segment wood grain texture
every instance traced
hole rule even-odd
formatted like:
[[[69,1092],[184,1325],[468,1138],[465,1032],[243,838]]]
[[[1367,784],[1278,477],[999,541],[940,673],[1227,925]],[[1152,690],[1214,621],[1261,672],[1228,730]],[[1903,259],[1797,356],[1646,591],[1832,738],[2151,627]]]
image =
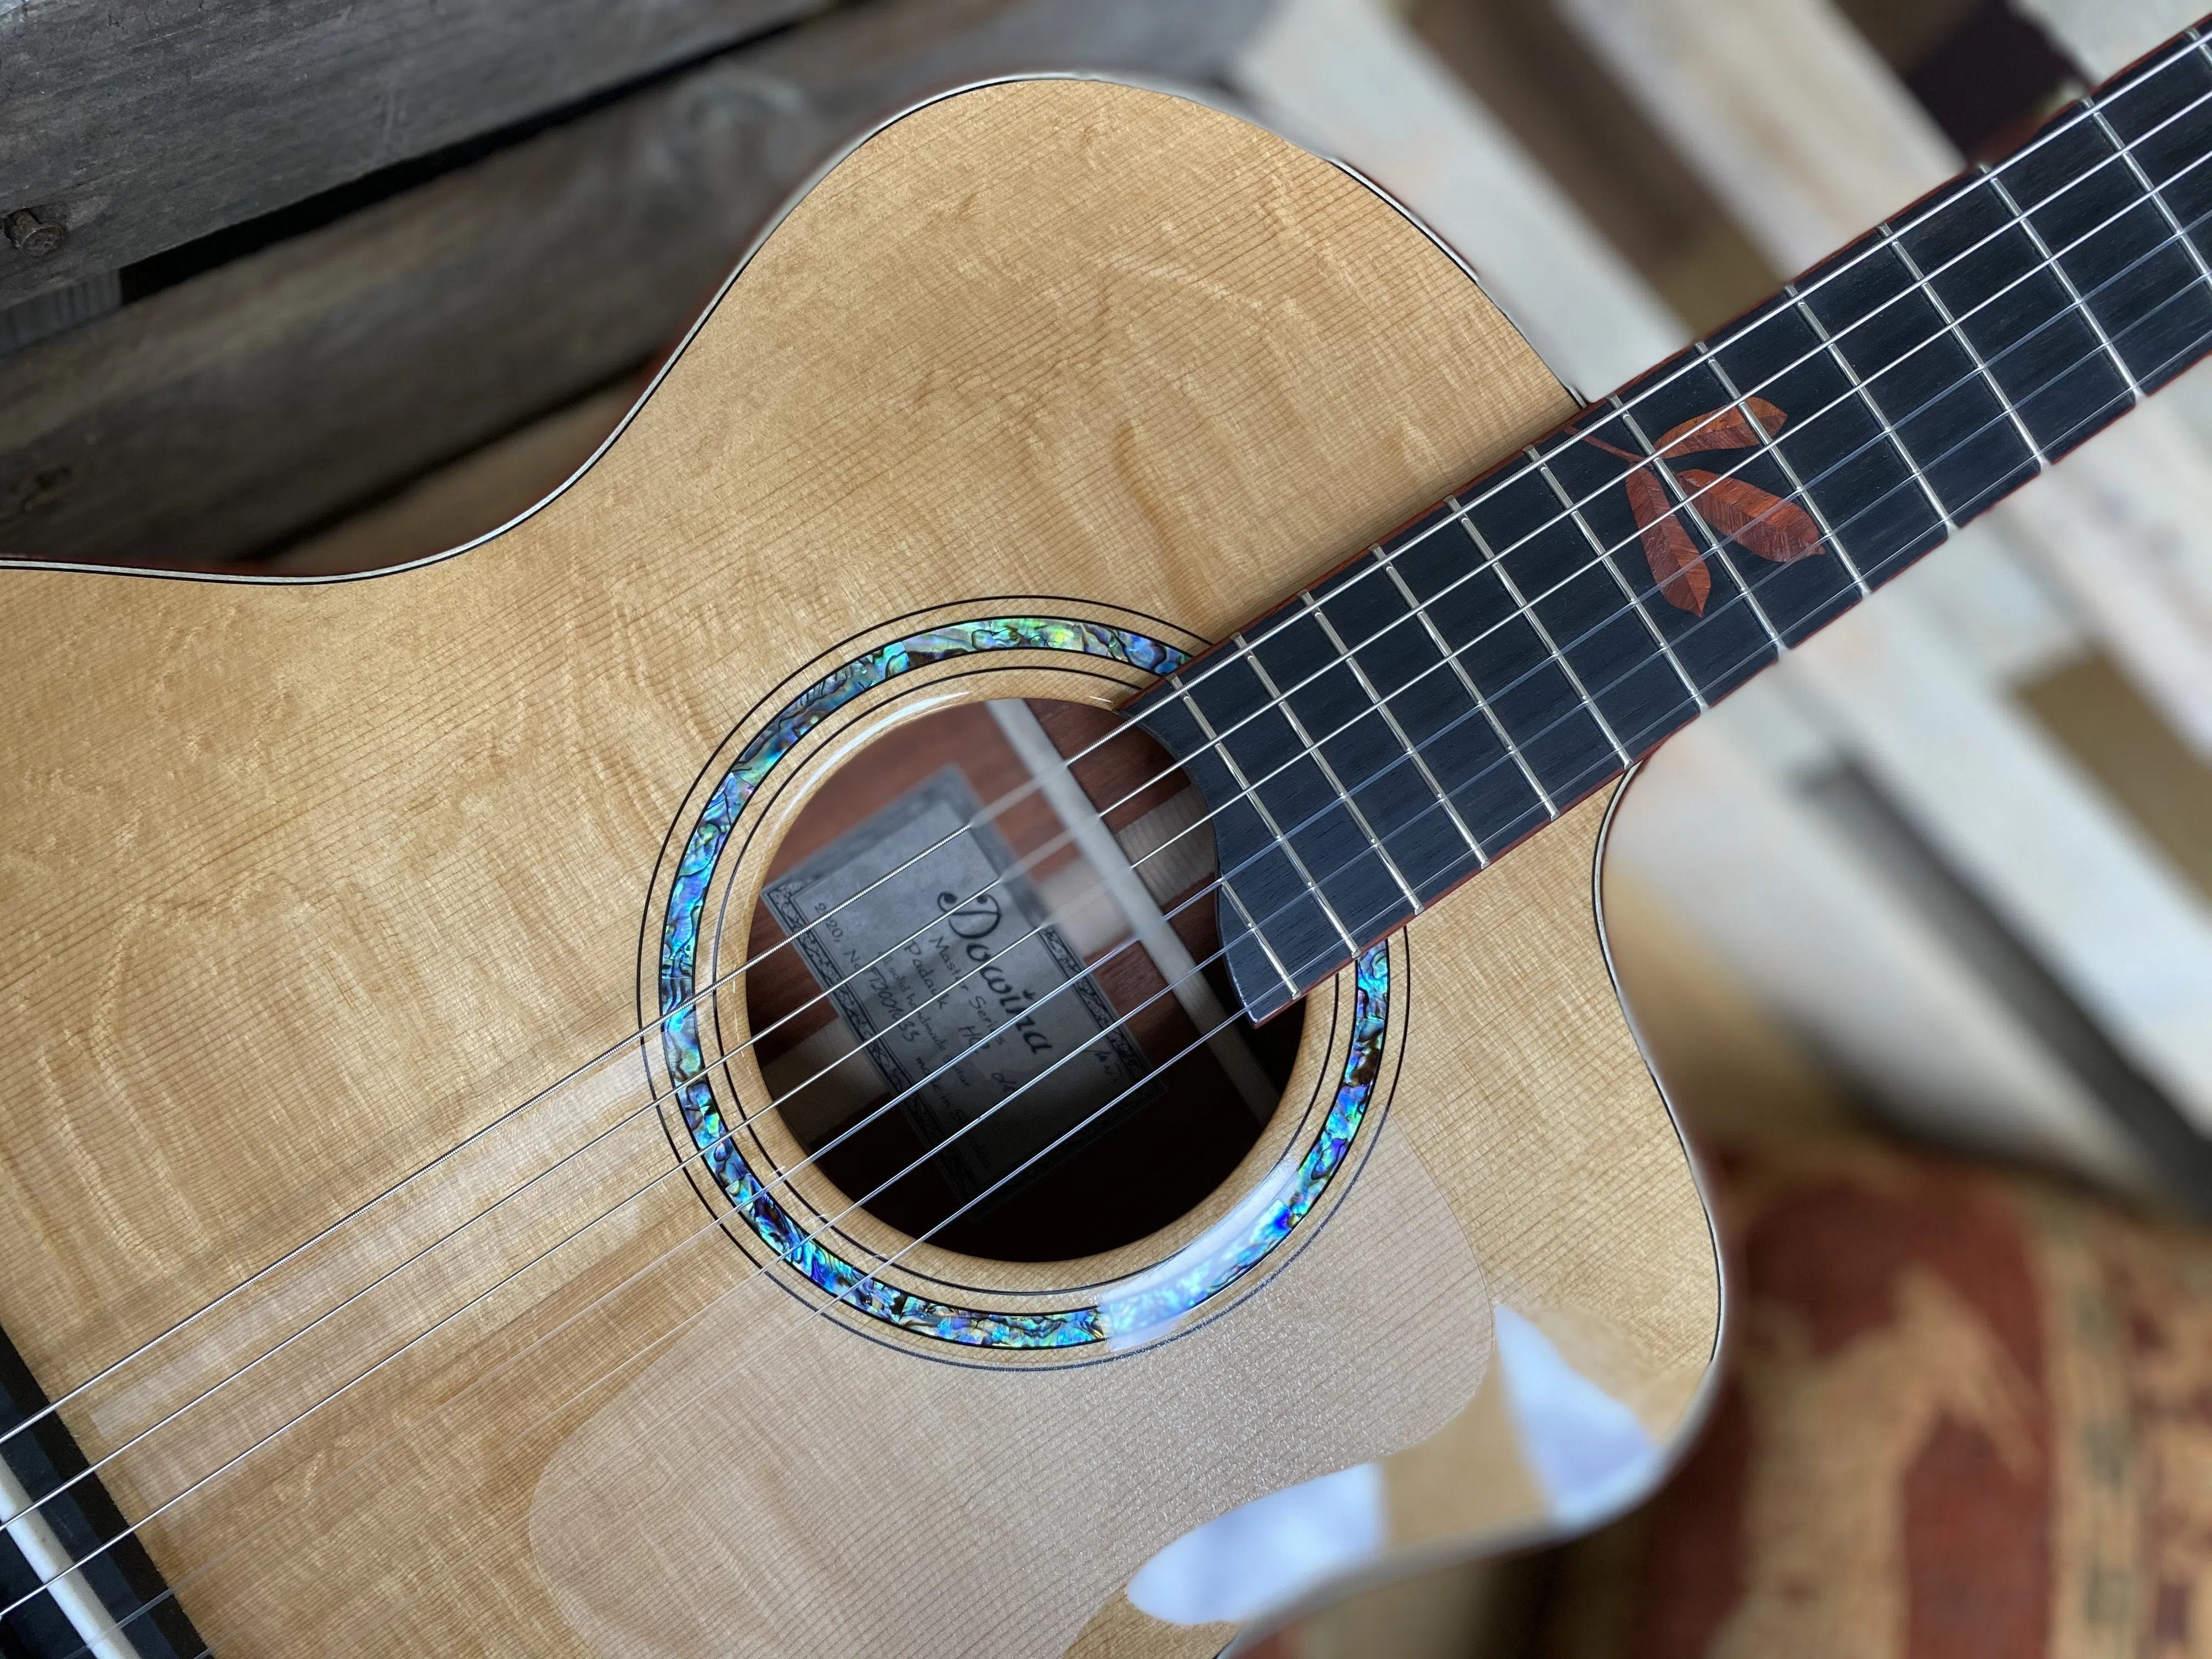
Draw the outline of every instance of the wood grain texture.
[[[674,341],[769,215],[838,148],[908,104],[952,86],[1009,72],[1083,67],[1197,82],[1212,73],[1265,9],[1261,0],[1231,0],[1199,10],[1153,0],[1101,9],[1073,0],[903,0],[833,15],[711,63],[317,230],[244,258],[11,356],[0,415],[0,555],[202,568],[245,558],[299,535],[638,367]],[[46,9],[0,17],[0,33]]]
[[[359,177],[717,50],[823,7],[828,0],[683,0],[643,7],[602,7],[584,0],[540,0],[526,7],[477,0],[456,5],[422,0],[365,9],[335,0],[272,7],[207,7],[185,0],[161,0],[118,10],[87,0],[11,6],[0,15],[0,101],[11,113],[0,135],[0,216],[28,208],[64,233],[52,248],[0,240],[0,306],[148,257]]]
[[[633,1028],[641,915],[669,825],[715,745],[829,662],[934,618],[1047,609],[1216,638],[1569,411],[1559,386],[1453,262],[1365,187],[1261,131],[1176,99],[1089,82],[1026,82],[945,100],[887,128],[813,192],[754,258],[617,442],[573,486],[497,539],[445,562],[341,584],[251,586],[29,568],[0,570],[0,764],[23,784],[0,798],[0,1197],[21,1219],[0,1243],[0,1319],[52,1393],[117,1358]],[[1297,1257],[1194,1337],[1072,1371],[945,1368],[803,1318],[788,1370],[728,1322],[782,1333],[801,1304],[771,1296],[678,1179],[482,1302],[469,1298],[672,1160],[659,1122],[645,1117],[106,1470],[125,1511],[142,1515],[409,1334],[468,1311],[165,1515],[148,1539],[202,1631],[230,1653],[817,1653],[821,1632],[868,1631],[909,1650],[1191,1655],[1200,1636],[1111,1608],[1133,1568],[1185,1528],[1280,1480],[1382,1458],[1395,1537],[1432,1546],[1544,1518],[1525,1472],[1501,1467],[1484,1307],[1509,1304],[1665,1442],[1680,1431],[1717,1334],[1716,1266],[1690,1168],[1621,1018],[1592,928],[1593,802],[1451,898],[1397,947],[1389,1104],[1371,1164]],[[98,1456],[644,1098],[644,1079],[614,1066],[501,1128],[432,1180],[72,1405],[70,1425]],[[1134,688],[1017,651],[996,678],[945,669],[882,686],[793,755],[792,790],[911,708],[1008,684],[1094,700]],[[825,1534],[805,1501],[815,1471],[844,1516],[872,1502],[904,1525]],[[1349,1005],[1340,981],[1309,1024],[1300,1075],[1317,1078]],[[659,1474],[648,1490],[572,1477],[593,1466]],[[1459,1462],[1457,1485],[1421,1464],[1424,1436]],[[891,1433],[911,1400],[928,1433]]]

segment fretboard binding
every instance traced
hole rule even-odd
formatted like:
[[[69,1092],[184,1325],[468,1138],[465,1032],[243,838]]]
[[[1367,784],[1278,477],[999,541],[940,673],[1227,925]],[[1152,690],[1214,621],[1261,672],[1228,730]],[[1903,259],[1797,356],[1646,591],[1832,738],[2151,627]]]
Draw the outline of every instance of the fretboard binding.
[[[1426,605],[1420,602],[1379,544],[1370,550],[1422,628],[1480,711],[1535,794],[1551,820],[1560,816],[1556,803],[1462,660],[1459,653],[1449,647],[1429,614]]]
[[[1618,566],[1607,547],[1589,523],[1583,513],[1547,465],[1540,459],[1535,463],[1539,471],[1630,605],[1643,623],[1701,713],[1708,707],[1701,689],[1684,667],[1661,629]]]
[[[1782,291],[1817,335],[1832,361],[1844,374],[1868,411],[1891,441],[1948,533],[1956,535],[1959,526],[1911,451],[1892,425],[1853,366],[1814,312],[1806,304],[1795,283],[1785,285]]]
[[[2050,462],[2013,402],[1980,352],[1923,272],[1917,262],[1888,225],[1878,227],[1878,234],[1899,258],[1920,292],[1925,295],[1936,310],[1949,336],[1959,343],[1984,384],[1988,386],[2039,470],[2046,470]]]
[[[1310,591],[1299,594],[1299,601],[1322,628],[1336,653],[1354,676],[1374,709],[1386,723],[1407,758],[1411,761],[1474,856],[1478,869],[1488,867],[1489,857],[1419,750],[1325,612],[1314,600]]]
[[[1680,510],[1702,537],[1709,560],[1721,566],[1737,589],[1778,653],[1787,649],[1783,638],[1734,562],[1722,550],[1721,539],[1675,476],[1671,463],[1660,456],[1656,447],[1634,416],[1616,395],[1612,401],[1638,446],[1648,457]],[[1711,705],[1699,691],[1697,702],[1701,711]],[[1753,429],[1764,432],[1755,421]]]
[[[1469,515],[1460,514],[1461,526],[1523,618],[1530,624],[1550,658],[1558,665],[1625,767],[1633,764],[1633,759],[1571,663],[1560,651],[1547,627],[1530,607],[1517,584],[1486,542]],[[1447,501],[1452,511],[1459,513],[1459,505],[1455,499]]]
[[[1280,711],[1300,744],[1320,771],[1416,914],[1425,909],[1421,901],[1335,769],[1264,664],[1240,633],[1232,638],[1234,645],[1245,652],[1249,665],[1273,703]]]
[[[1834,550],[1863,599],[1871,596],[1871,586],[1776,438],[1770,434],[1751,410],[1747,398],[1715,353],[1701,340],[1694,346],[1701,359],[1707,363],[1738,410],[1761,437],[1761,451],[1774,459],[1790,484],[1793,496],[1803,503],[1819,527],[1826,544]]]
[[[1284,853],[1332,928],[1336,932],[1351,954],[1356,956],[1361,945],[1338,915],[1305,863],[1195,698],[1185,696],[1185,705],[1210,746],[1230,774],[1239,797],[1251,805],[1262,822],[1273,843]],[[1247,649],[1242,653],[1256,668],[1256,660]],[[1182,684],[1179,675],[1173,681],[1179,690]]]

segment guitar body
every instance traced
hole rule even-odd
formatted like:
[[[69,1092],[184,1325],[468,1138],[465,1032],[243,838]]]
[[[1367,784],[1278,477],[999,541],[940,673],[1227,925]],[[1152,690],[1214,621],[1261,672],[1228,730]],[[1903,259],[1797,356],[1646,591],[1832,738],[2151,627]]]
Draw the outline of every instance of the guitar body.
[[[1649,1449],[1612,1497],[1652,1481],[1692,1417],[1719,1334],[1718,1269],[1692,1170],[1618,1006],[1592,902],[1605,802],[1576,807],[1309,1000],[1283,1104],[1219,1191],[1166,1229],[1079,1261],[985,1261],[925,1242],[888,1268],[912,1298],[888,1312],[831,1307],[680,1153],[666,1052],[626,1039],[661,1016],[672,915],[744,915],[782,830],[860,747],[951,703],[1018,696],[1115,707],[1152,681],[1159,647],[1194,653],[1572,411],[1571,399],[1459,266],[1372,191],[1269,134],[1187,100],[1097,82],[1040,80],[975,89],[902,118],[836,167],[752,256],[611,448],[542,508],[478,546],[416,568],[332,584],[246,584],[38,568],[0,570],[0,1158],[12,1219],[0,1242],[0,1322],[50,1397],[137,1353],[60,1412],[179,1598],[222,1655],[1213,1654],[1234,1626],[1160,1620],[1123,1598],[1133,1573],[1174,1539],[1249,1499],[1361,1463],[1376,1545],[1466,1547],[1553,1525],[1573,1507],[1529,1473],[1494,1331],[1510,1324],[1626,1410]],[[1328,1173],[1266,1259],[1155,1334],[1057,1346],[1071,1310],[1202,1249],[1279,1170],[1307,1170],[1341,1129]],[[705,1034],[726,1117],[764,1098],[729,991]],[[831,1239],[854,1261],[896,1255],[896,1230],[860,1214]],[[817,1170],[792,1174],[791,1209],[808,1225],[842,1207]],[[744,1142],[754,1167],[803,1164],[769,1113]],[[610,1048],[617,1057],[516,1119],[510,1109]],[[480,1129],[483,1136],[386,1202],[370,1202]]]

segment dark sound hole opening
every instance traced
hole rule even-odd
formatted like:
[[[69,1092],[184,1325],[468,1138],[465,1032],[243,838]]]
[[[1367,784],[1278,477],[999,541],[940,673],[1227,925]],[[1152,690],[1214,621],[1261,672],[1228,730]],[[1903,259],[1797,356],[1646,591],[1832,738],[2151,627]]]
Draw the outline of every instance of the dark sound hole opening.
[[[1213,1193],[1251,1147],[1285,1086],[1304,1023],[1300,1006],[1256,1029],[1241,1015],[1218,951],[1213,840],[1199,793],[1150,736],[1087,704],[1033,700],[956,706],[901,726],[861,751],[828,780],[786,835],[755,907],[747,953],[746,1000],[758,1060],[784,1123],[840,1190],[899,1231],[972,1255],[1016,1262],[1064,1260],[1114,1249],[1169,1225]]]

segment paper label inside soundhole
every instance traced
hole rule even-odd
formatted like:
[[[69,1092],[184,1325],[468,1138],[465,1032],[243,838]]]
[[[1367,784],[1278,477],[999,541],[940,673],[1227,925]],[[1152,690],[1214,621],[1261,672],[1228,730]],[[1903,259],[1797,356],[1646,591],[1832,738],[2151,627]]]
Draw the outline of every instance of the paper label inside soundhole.
[[[814,979],[924,1145],[942,1147],[933,1161],[962,1201],[991,1192],[1110,1101],[1115,1104],[1085,1133],[1094,1133],[1154,1098],[1148,1060],[1061,931],[957,768],[946,766],[765,887],[762,901],[788,933]]]

